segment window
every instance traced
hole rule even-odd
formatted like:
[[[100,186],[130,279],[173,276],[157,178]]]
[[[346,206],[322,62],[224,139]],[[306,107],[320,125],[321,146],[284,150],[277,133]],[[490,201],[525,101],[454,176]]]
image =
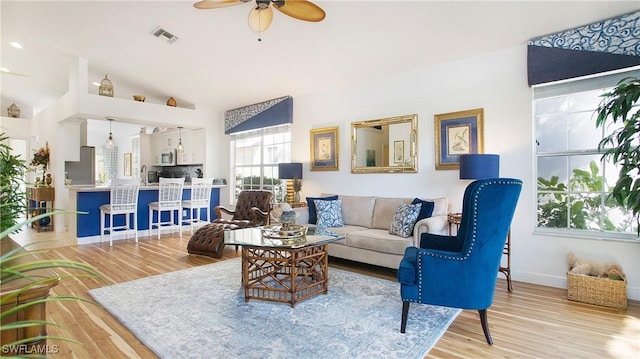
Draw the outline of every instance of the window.
[[[630,76],[638,76],[639,71],[635,71],[572,81],[550,85],[534,87],[534,116],[536,143],[537,219],[537,231],[609,238],[637,238],[636,223],[630,212],[616,204],[609,194],[617,179],[618,167],[609,160],[603,162],[598,147],[600,140],[607,134],[614,130],[610,123],[608,128],[595,128],[595,111],[602,99],[600,96],[615,85],[620,79]]]
[[[278,126],[248,131],[231,135],[231,165],[235,180],[235,190],[232,194],[231,202],[235,203],[238,194],[244,190],[270,190],[279,201],[283,195],[282,181],[278,177],[278,163],[291,162],[291,141],[290,124]]]

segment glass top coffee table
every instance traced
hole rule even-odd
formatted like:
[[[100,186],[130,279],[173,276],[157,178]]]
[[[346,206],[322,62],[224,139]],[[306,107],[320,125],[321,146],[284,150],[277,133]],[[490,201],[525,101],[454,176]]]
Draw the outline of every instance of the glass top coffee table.
[[[237,245],[242,246],[242,281],[246,303],[251,299],[257,299],[277,302],[288,303],[293,307],[300,301],[322,293],[326,294],[328,290],[328,260],[327,245],[344,237],[327,229],[317,228],[293,227],[301,231],[279,231],[280,227],[269,226],[231,230],[225,230],[224,235],[224,241],[226,245]]]

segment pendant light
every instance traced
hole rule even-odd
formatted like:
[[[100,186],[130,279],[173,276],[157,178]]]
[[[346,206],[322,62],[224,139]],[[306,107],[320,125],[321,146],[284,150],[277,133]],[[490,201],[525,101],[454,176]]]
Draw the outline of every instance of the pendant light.
[[[181,132],[183,127],[182,126],[178,126],[179,130],[180,130],[180,134],[179,141],[177,148],[176,147],[177,152],[183,152],[184,150],[183,144],[182,143]]]
[[[115,142],[113,138],[112,129],[111,127],[114,120],[109,118],[110,119],[106,119],[109,121],[109,126],[110,130],[108,138],[106,142],[106,148],[113,149],[115,146]]]

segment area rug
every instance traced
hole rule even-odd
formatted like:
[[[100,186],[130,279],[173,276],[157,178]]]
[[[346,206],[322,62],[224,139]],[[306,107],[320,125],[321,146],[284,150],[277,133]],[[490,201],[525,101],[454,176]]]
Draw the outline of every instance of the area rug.
[[[458,309],[416,304],[411,305],[406,333],[400,333],[401,303],[399,283],[334,268],[329,269],[329,292],[300,302],[293,308],[286,304],[255,300],[245,303],[241,286],[240,259],[236,258],[212,264],[150,277],[91,290],[90,294],[161,358],[388,358],[423,358],[433,346],[459,313]]]

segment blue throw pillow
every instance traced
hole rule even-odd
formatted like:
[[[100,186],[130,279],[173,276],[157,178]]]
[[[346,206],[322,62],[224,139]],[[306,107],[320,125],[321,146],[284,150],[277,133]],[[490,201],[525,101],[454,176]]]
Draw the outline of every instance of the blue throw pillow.
[[[324,200],[314,200],[317,212],[317,226],[322,228],[333,227],[344,227],[344,221],[342,215],[341,208],[342,200],[337,199],[328,201]]]
[[[338,195],[333,195],[335,196],[321,197],[306,197],[307,205],[308,205],[309,219],[308,223],[311,224],[316,224],[317,220],[317,214],[316,207],[314,201],[317,200],[336,200],[338,199]]]
[[[435,202],[422,200],[418,198],[415,198],[412,202],[411,204],[416,204],[420,203],[422,205],[421,208],[420,212],[416,221],[418,221],[422,219],[431,217],[434,209],[434,203]]]
[[[421,204],[420,203],[416,204],[401,204],[396,211],[396,212],[390,226],[389,233],[405,238],[410,237],[413,233],[413,229],[421,209]]]

